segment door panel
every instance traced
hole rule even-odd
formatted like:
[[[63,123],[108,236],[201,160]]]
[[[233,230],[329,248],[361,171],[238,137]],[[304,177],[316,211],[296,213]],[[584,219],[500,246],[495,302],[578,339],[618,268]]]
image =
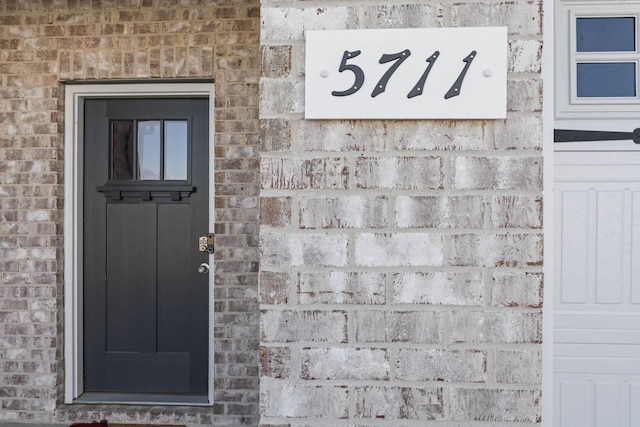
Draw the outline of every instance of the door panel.
[[[637,297],[640,280],[637,266],[640,260],[640,152],[556,152],[555,221],[554,370],[555,406],[554,425],[560,427],[587,426],[597,427],[612,426],[628,427],[640,425],[640,414],[636,405],[640,386],[640,305]]]
[[[181,332],[189,329],[189,319],[181,309],[189,305],[188,296],[181,287],[183,280],[183,266],[193,269],[193,250],[195,245],[189,233],[190,221],[179,221],[180,206],[168,204],[158,205],[160,212],[158,216],[159,223],[158,228],[165,231],[158,235],[158,253],[168,255],[163,258],[163,262],[158,267],[158,302],[157,306],[158,314],[157,322],[158,332],[157,351],[164,352],[180,351],[188,345],[188,335]],[[176,247],[186,247],[192,249],[185,251],[175,251]]]
[[[564,381],[560,380],[560,384],[555,391],[563,405],[558,417],[553,425],[561,426],[578,426],[582,427],[611,426],[635,426],[640,425],[640,412],[637,405],[629,405],[630,402],[637,402],[640,397],[640,383],[637,376],[613,381],[599,378],[580,381]]]
[[[106,245],[107,251],[106,264],[107,289],[106,296],[106,350],[116,352],[137,348],[141,351],[152,351],[155,347],[155,307],[156,253],[147,249],[156,246],[156,237],[155,206],[148,204],[107,204]]]
[[[84,388],[85,392],[186,394],[206,395],[208,376],[208,276],[196,272],[199,264],[208,260],[208,253],[198,252],[198,236],[208,233],[208,101],[204,99],[97,99],[85,101],[84,190],[84,239],[83,243],[84,277]],[[186,156],[186,172],[183,158],[176,161],[181,152]]]

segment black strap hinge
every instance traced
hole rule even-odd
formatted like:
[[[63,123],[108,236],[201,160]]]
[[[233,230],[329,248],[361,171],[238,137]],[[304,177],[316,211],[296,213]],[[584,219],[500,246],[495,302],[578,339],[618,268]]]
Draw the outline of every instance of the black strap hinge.
[[[631,140],[636,144],[640,144],[640,128],[637,128],[631,132],[599,131],[577,130],[554,129],[554,143],[576,142],[597,141],[629,140]]]

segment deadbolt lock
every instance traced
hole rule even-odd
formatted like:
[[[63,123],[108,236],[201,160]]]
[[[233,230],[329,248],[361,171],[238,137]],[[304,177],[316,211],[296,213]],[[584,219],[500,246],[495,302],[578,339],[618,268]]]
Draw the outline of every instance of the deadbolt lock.
[[[198,239],[198,248],[199,252],[205,252],[211,254],[215,253],[214,252],[214,233],[210,233],[204,236],[200,236]]]

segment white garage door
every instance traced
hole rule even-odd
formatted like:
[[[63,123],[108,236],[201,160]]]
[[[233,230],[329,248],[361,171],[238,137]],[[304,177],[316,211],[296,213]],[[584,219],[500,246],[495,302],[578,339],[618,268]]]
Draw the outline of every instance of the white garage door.
[[[640,97],[638,84],[640,72],[640,1],[602,1],[556,0],[556,77],[555,128],[565,130],[556,132],[554,203],[555,214],[554,313],[554,427],[623,427],[640,426],[640,144],[640,131],[633,133],[640,125]]]
[[[555,219],[556,231],[555,296],[555,337],[554,362],[556,410],[554,427],[607,427],[640,426],[640,153],[620,152],[556,152]]]

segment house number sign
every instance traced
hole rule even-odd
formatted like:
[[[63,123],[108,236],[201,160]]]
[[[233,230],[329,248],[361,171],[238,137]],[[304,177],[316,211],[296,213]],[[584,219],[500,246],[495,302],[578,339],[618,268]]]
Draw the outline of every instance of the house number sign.
[[[494,119],[506,117],[507,35],[507,27],[485,27],[479,28],[380,29],[366,30],[306,31],[305,89],[305,119]]]

